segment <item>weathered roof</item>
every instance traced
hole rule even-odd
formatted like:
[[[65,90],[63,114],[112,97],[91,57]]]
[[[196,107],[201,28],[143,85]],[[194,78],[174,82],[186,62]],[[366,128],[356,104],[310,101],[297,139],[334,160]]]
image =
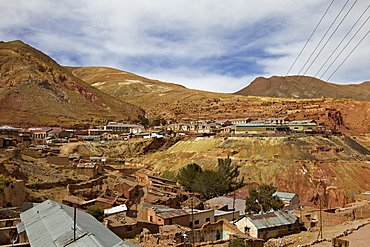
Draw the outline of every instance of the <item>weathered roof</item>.
[[[127,207],[124,203],[123,205],[120,205],[109,209],[105,209],[104,212],[104,214],[109,215],[113,214],[127,211]]]
[[[16,128],[6,125],[2,126],[0,126],[0,130],[15,131],[19,130],[20,129]]]
[[[278,192],[278,191],[274,193],[273,196],[277,196],[282,199],[285,199],[291,201],[289,200],[293,199],[294,195],[295,196],[297,195],[293,193],[283,192]]]
[[[208,200],[209,204],[216,204],[227,205],[229,210],[232,210],[233,208],[234,203],[234,199],[229,197],[221,196],[222,197],[218,197],[209,201]],[[242,214],[245,213],[246,204],[245,203],[245,199],[240,199],[236,198],[235,201],[235,209],[236,211],[240,211]]]
[[[98,221],[91,215],[78,210],[76,210],[77,219],[76,230],[76,240],[72,242],[74,234],[73,228],[74,224],[74,208],[49,200],[48,200],[28,210],[20,215],[22,223],[17,224],[18,232],[26,231],[31,246],[39,247],[40,246],[55,246],[59,247],[67,245],[71,247],[99,246],[136,246],[125,242]]]
[[[289,225],[295,223],[297,219],[298,218],[291,213],[292,212],[286,211],[276,211],[270,213],[254,215],[249,217],[248,218],[251,223],[256,226],[257,229],[262,229],[276,227],[285,225]]]
[[[156,213],[157,216],[163,219],[167,219],[179,217],[187,215],[189,215],[190,214],[186,211],[181,209],[173,209],[175,210],[163,211],[159,212],[161,213]]]

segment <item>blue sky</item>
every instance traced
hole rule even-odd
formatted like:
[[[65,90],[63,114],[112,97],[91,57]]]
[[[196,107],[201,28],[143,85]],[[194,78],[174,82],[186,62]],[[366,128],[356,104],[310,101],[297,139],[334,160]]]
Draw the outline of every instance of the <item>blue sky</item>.
[[[260,76],[269,77],[275,75],[282,76],[286,75],[290,67],[332,0],[231,0],[227,1],[211,0],[190,1],[186,0],[157,0],[153,1],[135,0],[107,0],[103,1],[73,0],[16,0],[12,1],[0,0],[0,39],[4,41],[21,40],[50,56],[60,64],[68,66],[102,66],[111,67],[130,72],[153,79],[180,84],[189,88],[217,92],[231,93],[241,89]],[[300,71],[305,72],[304,64],[342,7],[347,3],[340,17],[329,32],[329,36],[346,12],[353,5],[352,9],[306,74],[312,76],[316,74],[327,58],[363,12],[369,5],[368,0],[335,0],[324,19],[289,75],[296,75]],[[369,60],[370,56],[370,34],[359,45],[328,82],[343,84],[360,83],[370,80]],[[325,82],[370,28],[370,21],[365,22],[370,14],[369,8],[347,38],[348,41],[363,22],[363,27],[325,75],[318,74]]]

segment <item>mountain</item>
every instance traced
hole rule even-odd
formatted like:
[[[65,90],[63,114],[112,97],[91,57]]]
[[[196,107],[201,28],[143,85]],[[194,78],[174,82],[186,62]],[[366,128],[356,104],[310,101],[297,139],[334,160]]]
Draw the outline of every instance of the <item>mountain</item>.
[[[284,98],[292,98],[309,99],[325,97],[328,98],[345,98],[363,101],[370,101],[370,81],[359,84],[342,85],[325,82],[314,77],[302,76],[296,76],[280,77],[274,76],[269,78],[259,77],[254,80],[251,84],[235,93],[236,95],[273,97]]]
[[[153,80],[127,72],[111,68],[97,67],[67,67],[73,74],[98,89],[110,95],[139,106],[145,110],[146,116],[150,119],[162,119],[180,121],[186,121],[186,119],[219,119],[231,117],[245,117],[242,111],[236,111],[235,101],[253,101],[255,100],[247,97],[229,94],[215,93],[189,89],[181,85]]]
[[[0,124],[10,124],[18,126],[52,125],[69,126],[87,125],[101,123],[111,120],[122,121],[136,121],[144,114],[143,110],[131,104],[124,102],[104,93],[88,84],[76,77],[68,70],[60,65],[43,53],[20,41],[0,42]]]

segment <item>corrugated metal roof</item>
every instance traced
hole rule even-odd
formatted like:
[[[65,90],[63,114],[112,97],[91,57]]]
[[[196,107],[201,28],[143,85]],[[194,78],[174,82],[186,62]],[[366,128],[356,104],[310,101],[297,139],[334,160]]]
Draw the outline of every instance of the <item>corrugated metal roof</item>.
[[[216,198],[209,202],[211,204],[216,204],[227,205],[229,210],[233,210],[234,200],[235,199],[228,197],[222,196],[217,198]],[[240,199],[236,198],[235,201],[235,210],[241,212],[242,215],[243,213],[244,215],[246,206],[245,201],[244,199]]]
[[[124,203],[123,205],[120,205],[109,209],[105,209],[104,212],[104,214],[108,215],[122,212],[127,211],[127,207]]]
[[[276,227],[285,225],[289,225],[295,223],[297,219],[298,218],[291,213],[292,212],[286,211],[276,211],[271,213],[261,214],[255,215],[248,217],[249,221],[259,229],[262,229]]]
[[[165,211],[159,212],[161,213],[157,213],[155,214],[163,219],[167,219],[174,218],[182,216],[188,215],[190,214],[186,211],[181,209],[174,209],[176,210]]]
[[[74,233],[73,230],[73,222],[74,208],[48,200],[28,210],[20,215],[22,223],[18,224],[17,226],[20,230],[23,224],[26,231],[31,246],[37,247],[44,246],[53,247],[51,246],[61,247],[67,245],[71,247],[99,246],[136,246],[125,242],[107,228],[101,223],[96,220],[92,215],[77,210],[76,241],[72,242]]]
[[[277,196],[282,199],[288,199],[290,200],[297,194],[285,192],[276,192],[272,195],[275,196]]]

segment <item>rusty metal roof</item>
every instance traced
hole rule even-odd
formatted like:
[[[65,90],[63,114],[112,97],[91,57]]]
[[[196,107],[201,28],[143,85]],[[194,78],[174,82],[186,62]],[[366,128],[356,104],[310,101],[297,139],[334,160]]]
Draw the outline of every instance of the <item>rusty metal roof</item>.
[[[276,227],[285,225],[289,225],[294,223],[297,221],[297,217],[293,215],[290,211],[277,211],[268,213],[264,214],[260,214],[247,217],[251,223],[257,227],[255,228],[262,229]]]
[[[159,212],[161,213],[156,213],[156,215],[163,219],[167,219],[179,217],[187,215],[189,215],[190,214],[186,211],[181,209],[173,209],[175,210],[163,211]]]

